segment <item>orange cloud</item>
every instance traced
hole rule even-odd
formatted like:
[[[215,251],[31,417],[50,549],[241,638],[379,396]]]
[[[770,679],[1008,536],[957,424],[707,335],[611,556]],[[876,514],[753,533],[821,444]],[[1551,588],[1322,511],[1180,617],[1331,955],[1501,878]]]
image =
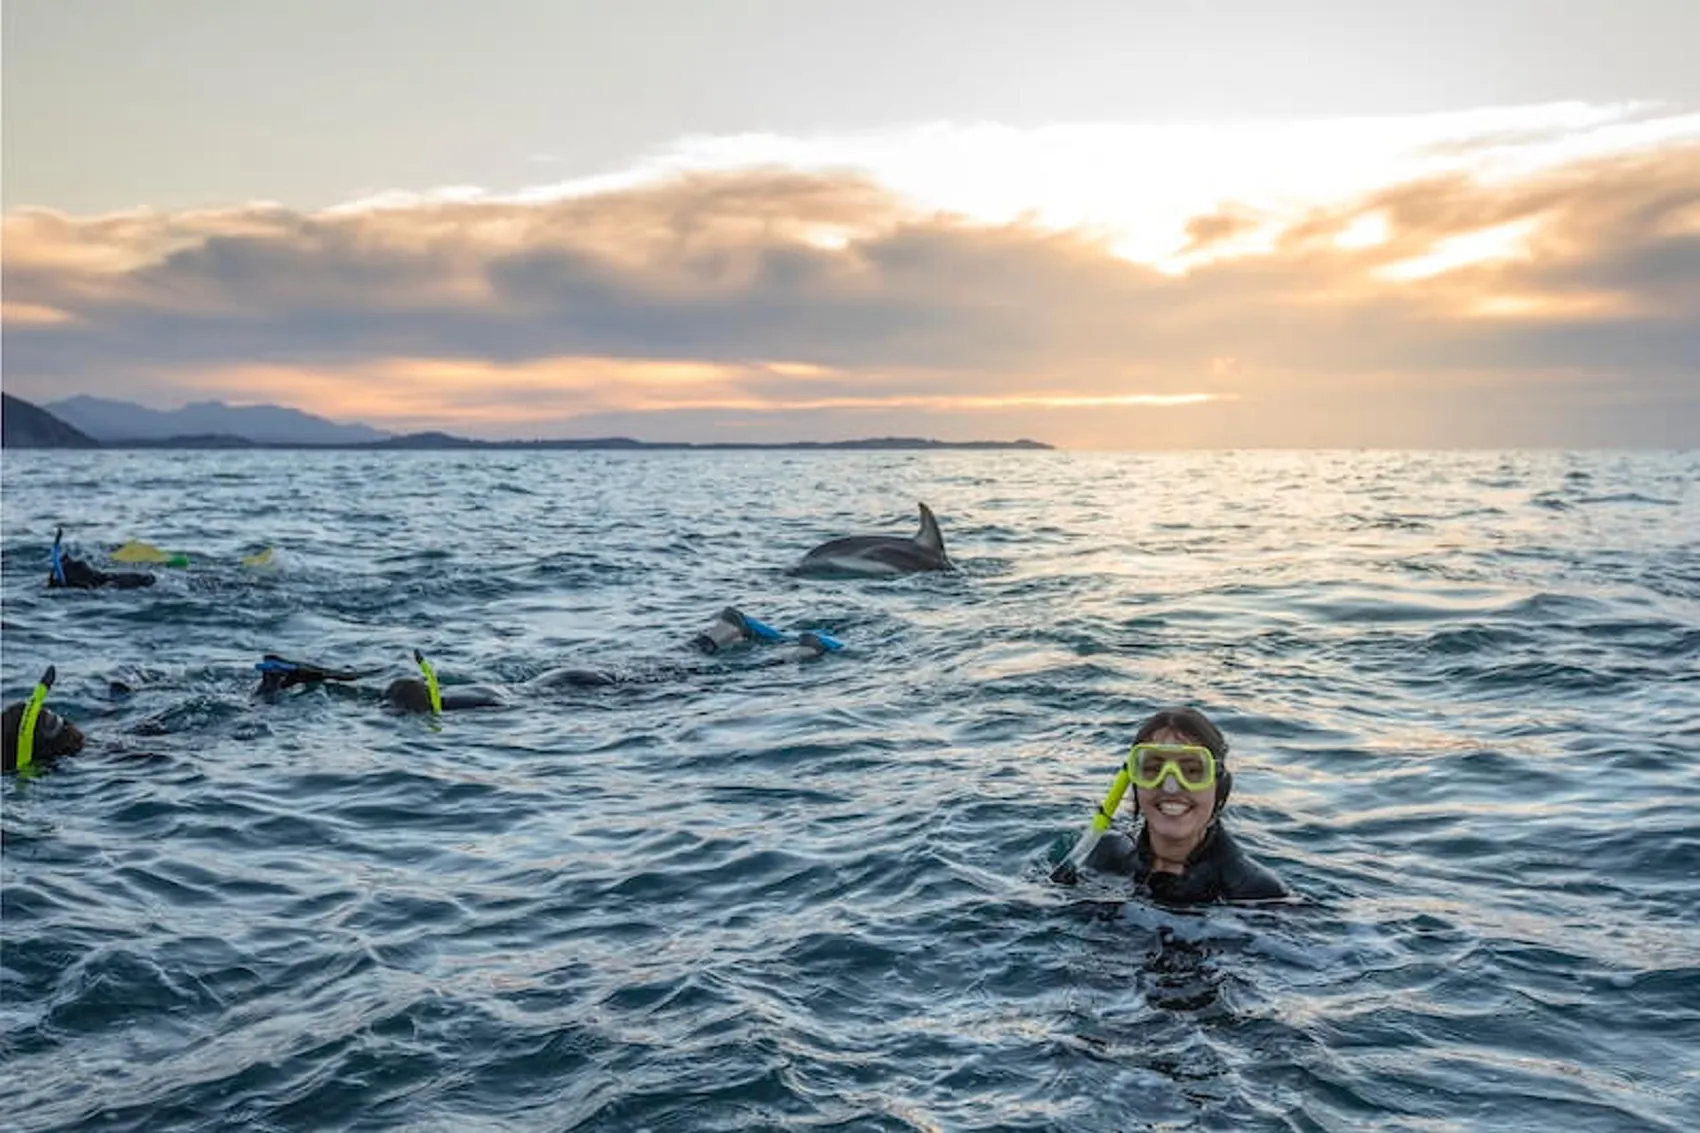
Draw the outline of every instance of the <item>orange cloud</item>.
[[[1602,398],[1646,405],[1657,436],[1700,418],[1692,383],[1700,353],[1700,147],[1678,145],[1633,157],[1592,160],[1489,183],[1458,175],[1396,185],[1318,209],[1275,232],[1254,212],[1227,204],[1189,225],[1196,258],[1167,273],[1124,259],[1103,235],[924,212],[863,177],[771,171],[708,175],[539,201],[401,199],[306,214],[275,207],[77,219],[35,209],[5,215],[5,347],[8,387],[39,396],[79,389],[147,400],[208,393],[270,400],[373,423],[495,430],[731,410],[794,421],[905,413],[941,436],[1008,418],[1062,441],[1106,432],[1123,438],[1158,412],[1253,443],[1350,434],[1353,419],[1371,436],[1388,413],[1436,432],[1470,406],[1504,403],[1510,416],[1557,426],[1597,417]]]
[[[14,303],[7,302],[0,305],[0,324],[10,324],[15,326],[46,325],[67,322],[73,317],[63,310],[40,304]]]

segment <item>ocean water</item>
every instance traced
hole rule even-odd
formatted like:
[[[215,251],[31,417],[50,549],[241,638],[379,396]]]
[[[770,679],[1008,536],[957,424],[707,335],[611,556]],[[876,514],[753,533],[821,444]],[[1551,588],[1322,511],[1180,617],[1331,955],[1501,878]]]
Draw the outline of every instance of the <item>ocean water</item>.
[[[9,1130],[1350,1130],[1693,1130],[1700,1107],[1700,453],[1656,453],[95,453],[7,452],[3,464],[3,678],[8,704],[57,664],[52,704],[92,735],[84,754],[0,789],[0,1125]],[[1176,702],[1204,707],[1233,741],[1235,835],[1302,897],[1289,907],[1166,911],[1102,875],[1065,889],[1046,880],[1103,793],[1141,716]],[[879,581],[796,579],[783,571],[811,545],[848,532],[912,533],[917,499],[935,508],[961,573]],[[147,592],[47,592],[44,561],[56,523],[82,552],[141,538],[193,557]],[[848,648],[810,664],[768,663],[770,651],[699,659],[682,643],[728,603],[781,627],[830,629]],[[420,647],[446,679],[503,685],[508,707],[429,720],[383,714],[374,694]],[[263,651],[379,671],[361,687],[250,699]],[[611,670],[615,687],[549,691],[527,681],[558,664]],[[266,543],[279,549],[272,571],[242,568],[238,556]]]

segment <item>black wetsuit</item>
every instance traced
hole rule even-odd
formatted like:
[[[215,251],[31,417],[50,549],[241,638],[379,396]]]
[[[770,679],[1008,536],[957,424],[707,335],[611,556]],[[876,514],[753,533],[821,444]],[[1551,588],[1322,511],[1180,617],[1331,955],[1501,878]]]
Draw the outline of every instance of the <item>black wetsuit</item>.
[[[261,681],[255,692],[260,695],[270,694],[299,685],[326,682],[352,682],[361,679],[365,674],[358,671],[335,669],[308,662],[293,661],[267,652],[260,667]]]
[[[139,588],[155,585],[155,576],[144,572],[104,572],[67,555],[60,559],[60,571],[48,573],[48,588],[68,588],[91,589],[109,587],[123,589]]]
[[[1188,859],[1183,873],[1175,874],[1152,870],[1149,837],[1142,825],[1136,838],[1117,830],[1106,833],[1084,863],[1090,868],[1133,876],[1141,892],[1164,904],[1200,904],[1227,901],[1250,901],[1284,897],[1289,893],[1275,874],[1247,856],[1220,822],[1214,821]]]

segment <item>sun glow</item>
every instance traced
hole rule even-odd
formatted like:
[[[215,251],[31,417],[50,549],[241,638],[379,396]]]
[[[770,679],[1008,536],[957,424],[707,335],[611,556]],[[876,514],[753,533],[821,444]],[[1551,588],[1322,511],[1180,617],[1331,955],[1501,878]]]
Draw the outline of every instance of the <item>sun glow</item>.
[[[1081,392],[970,394],[878,389],[882,374],[856,374],[797,364],[762,363],[745,365],[573,356],[513,365],[433,359],[392,359],[346,368],[328,368],[257,365],[206,370],[195,375],[194,383],[229,400],[312,404],[315,412],[336,420],[358,420],[402,430],[469,425],[522,436],[528,424],[544,419],[555,423],[592,414],[714,410],[771,413],[835,410],[920,410],[942,412],[979,412],[1017,409],[1174,408],[1235,399],[1234,395],[1206,392],[1109,394]],[[754,383],[776,374],[805,378],[850,377],[863,392],[816,391],[806,381],[777,391]]]
[[[1465,312],[1472,316],[1486,318],[1543,320],[1565,319],[1570,320],[1602,319],[1627,316],[1633,313],[1633,305],[1622,296],[1602,293],[1584,293],[1561,295],[1494,294],[1477,299]]]
[[[1085,123],[1022,128],[993,124],[936,123],[894,130],[805,138],[756,133],[686,139],[625,173],[526,189],[518,198],[534,201],[582,196],[654,183],[694,172],[775,168],[828,173],[858,170],[924,210],[941,210],[987,225],[1023,222],[1093,234],[1124,258],[1176,274],[1228,254],[1250,255],[1269,250],[1279,232],[1321,205],[1355,198],[1394,184],[1457,174],[1493,184],[1575,162],[1700,140],[1700,114],[1664,114],[1648,103],[1598,105],[1572,102],[1381,118],[1336,118],[1281,122],[1156,125]],[[1193,248],[1189,223],[1228,206],[1261,220],[1215,250]],[[1341,233],[1342,248],[1367,247],[1386,239],[1385,222],[1365,217]],[[845,231],[822,227],[808,241],[821,248],[840,248],[854,237]]]
[[[1357,217],[1333,239],[1335,246],[1347,250],[1375,247],[1385,244],[1391,237],[1391,228],[1384,212],[1374,212]]]
[[[1426,255],[1401,261],[1380,269],[1378,274],[1387,279],[1402,282],[1423,280],[1464,267],[1519,257],[1525,254],[1529,239],[1538,227],[1539,217],[1532,217],[1440,240]]]

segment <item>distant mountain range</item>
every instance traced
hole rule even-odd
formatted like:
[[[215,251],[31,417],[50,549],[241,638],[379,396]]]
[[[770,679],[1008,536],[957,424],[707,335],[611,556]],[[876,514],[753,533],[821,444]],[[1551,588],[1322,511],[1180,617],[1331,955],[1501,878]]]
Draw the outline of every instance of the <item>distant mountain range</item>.
[[[834,442],[718,443],[646,442],[624,437],[519,441],[482,441],[434,431],[396,436],[362,425],[340,425],[297,410],[274,406],[231,407],[216,401],[192,404],[168,413],[125,402],[81,395],[48,404],[52,412],[10,395],[4,395],[4,447],[68,448],[75,447],[191,449],[318,448],[380,450],[502,449],[507,450],[881,450],[992,449],[1047,450],[1053,446],[1032,440],[951,442],[911,437],[890,437]]]
[[[391,434],[359,424],[345,426],[298,410],[269,405],[229,406],[217,400],[193,403],[176,410],[160,411],[123,401],[82,395],[44,404],[44,409],[103,444],[136,441],[157,441],[190,436],[227,436],[270,445],[333,445],[354,444],[385,439]]]
[[[98,442],[54,415],[30,403],[6,394],[0,395],[0,448],[98,448]]]

